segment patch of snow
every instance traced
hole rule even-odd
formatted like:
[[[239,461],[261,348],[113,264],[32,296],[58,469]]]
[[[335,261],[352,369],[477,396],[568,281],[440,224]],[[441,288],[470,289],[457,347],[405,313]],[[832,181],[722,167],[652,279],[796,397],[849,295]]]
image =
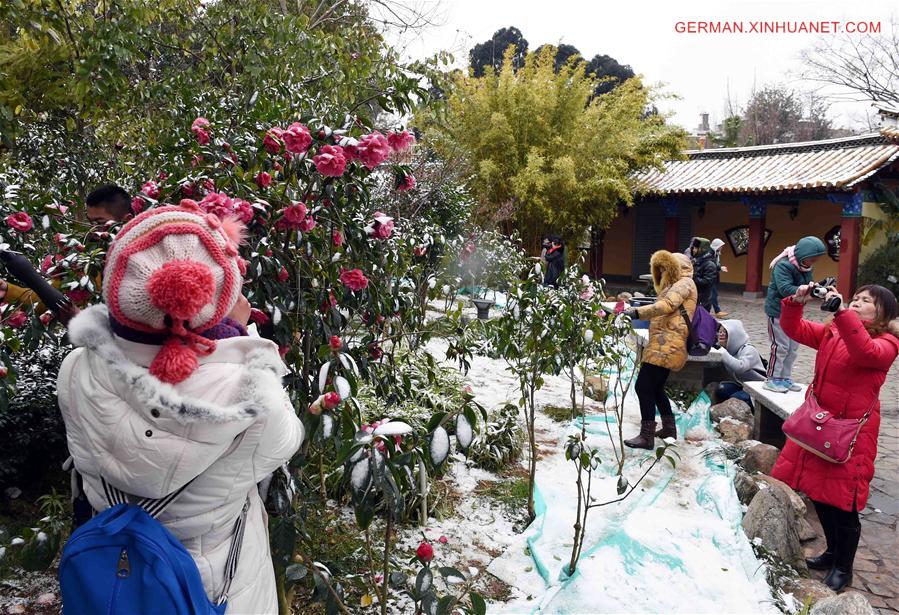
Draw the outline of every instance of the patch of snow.
[[[450,444],[448,433],[442,426],[438,426],[433,432],[430,443],[430,455],[432,463],[436,466],[444,462],[449,454]]]
[[[374,430],[374,434],[377,435],[387,436],[406,435],[412,431],[412,427],[406,423],[401,421],[389,421],[380,425]]]
[[[457,415],[456,422],[456,437],[460,447],[464,450],[468,449],[473,439],[473,431],[471,425],[466,417],[461,413]]]

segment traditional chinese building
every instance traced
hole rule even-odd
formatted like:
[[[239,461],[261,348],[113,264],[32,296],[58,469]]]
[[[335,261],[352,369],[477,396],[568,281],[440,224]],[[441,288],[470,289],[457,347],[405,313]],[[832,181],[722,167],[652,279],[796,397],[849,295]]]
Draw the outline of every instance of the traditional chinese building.
[[[669,161],[663,171],[651,171],[638,178],[643,187],[632,208],[623,208],[609,228],[594,238],[590,270],[612,280],[634,279],[648,272],[650,255],[656,250],[685,251],[692,236],[723,239],[722,263],[730,269],[721,275],[722,286],[742,290],[746,296],[761,296],[770,277],[768,263],[788,245],[807,235],[819,236],[828,245],[828,255],[815,264],[816,279],[834,275],[844,296],[854,289],[859,261],[880,243],[874,242],[862,247],[861,235],[865,218],[876,219],[884,216],[871,189],[875,179],[894,190],[899,184],[899,109],[880,108],[884,128],[875,133],[820,141],[763,146],[687,151],[685,160]]]

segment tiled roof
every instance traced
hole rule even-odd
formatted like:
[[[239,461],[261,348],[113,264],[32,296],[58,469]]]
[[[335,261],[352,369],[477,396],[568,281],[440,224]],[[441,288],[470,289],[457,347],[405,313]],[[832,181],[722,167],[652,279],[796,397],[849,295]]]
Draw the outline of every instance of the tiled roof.
[[[667,161],[665,171],[652,170],[636,176],[641,191],[661,195],[669,194],[776,193],[815,190],[848,190],[899,158],[899,134],[894,130],[884,130],[879,133],[819,141],[750,147],[695,150],[685,152],[687,160]]]

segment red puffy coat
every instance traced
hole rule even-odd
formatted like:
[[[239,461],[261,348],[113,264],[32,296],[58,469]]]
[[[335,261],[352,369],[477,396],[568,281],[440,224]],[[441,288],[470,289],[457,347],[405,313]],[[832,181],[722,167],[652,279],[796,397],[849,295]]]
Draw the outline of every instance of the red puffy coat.
[[[783,300],[780,324],[786,334],[798,342],[818,350],[815,363],[814,392],[820,404],[839,418],[861,418],[868,409],[873,410],[859,435],[851,459],[844,464],[831,463],[810,453],[788,440],[772,471],[772,476],[803,492],[812,500],[829,504],[847,511],[865,509],[869,492],[869,483],[873,477],[880,421],[879,392],[899,351],[899,340],[887,333],[871,338],[856,313],[850,310],[839,311],[828,326],[802,319],[803,306],[788,297]]]

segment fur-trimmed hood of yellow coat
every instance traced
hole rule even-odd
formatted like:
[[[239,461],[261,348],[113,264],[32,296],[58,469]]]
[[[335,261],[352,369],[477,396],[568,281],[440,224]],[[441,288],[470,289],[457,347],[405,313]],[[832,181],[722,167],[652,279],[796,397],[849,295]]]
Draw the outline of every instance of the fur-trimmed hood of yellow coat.
[[[663,250],[653,253],[650,262],[653,283],[657,293],[657,300],[653,304],[638,309],[638,318],[650,320],[649,339],[643,351],[642,361],[674,370],[680,370],[687,361],[687,339],[690,331],[679,309],[682,305],[691,320],[697,306],[697,288],[692,278],[693,268],[690,259],[686,255]]]

